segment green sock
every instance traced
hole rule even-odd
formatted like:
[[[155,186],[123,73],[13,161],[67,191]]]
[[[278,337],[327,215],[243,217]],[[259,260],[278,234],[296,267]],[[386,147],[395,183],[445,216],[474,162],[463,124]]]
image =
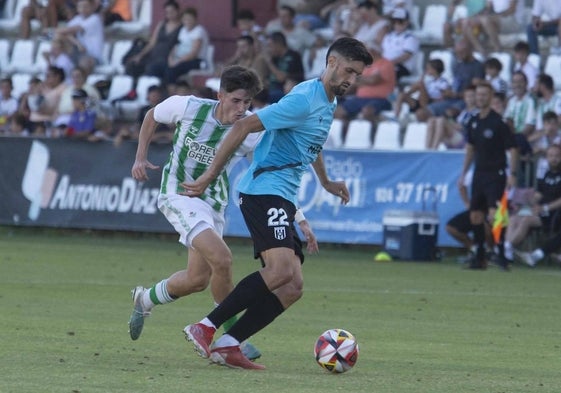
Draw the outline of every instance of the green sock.
[[[236,323],[238,319],[237,316],[233,316],[225,322],[224,321],[223,327],[225,332],[226,332]]]

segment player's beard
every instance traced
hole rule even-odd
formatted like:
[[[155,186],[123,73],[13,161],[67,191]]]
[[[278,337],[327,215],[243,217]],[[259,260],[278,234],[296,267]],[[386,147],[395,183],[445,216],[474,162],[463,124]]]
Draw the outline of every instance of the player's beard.
[[[343,96],[351,85],[346,82],[341,83],[335,78],[337,77],[333,77],[330,82],[331,82],[331,87],[332,93],[336,96]]]

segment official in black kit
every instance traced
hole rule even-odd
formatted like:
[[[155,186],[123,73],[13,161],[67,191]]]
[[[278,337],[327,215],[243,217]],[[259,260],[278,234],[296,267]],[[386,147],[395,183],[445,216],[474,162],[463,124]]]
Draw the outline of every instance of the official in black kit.
[[[490,106],[493,95],[493,88],[488,82],[482,82],[476,88],[476,105],[479,112],[469,120],[466,127],[467,139],[464,162],[459,182],[463,182],[465,176],[473,162],[474,170],[470,200],[470,219],[473,226],[474,241],[477,246],[476,258],[468,265],[472,269],[484,269],[488,266],[485,257],[485,236],[484,223],[486,218],[492,223],[498,204],[506,188],[515,187],[519,154],[513,131]],[[508,270],[508,263],[499,244],[500,266]],[[507,159],[507,150],[510,154],[510,164]]]

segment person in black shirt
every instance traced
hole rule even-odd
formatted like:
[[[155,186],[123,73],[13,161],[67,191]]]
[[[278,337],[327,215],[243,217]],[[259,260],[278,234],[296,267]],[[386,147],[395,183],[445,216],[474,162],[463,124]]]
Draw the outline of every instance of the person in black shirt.
[[[466,153],[460,178],[458,183],[463,185],[465,176],[473,162],[474,171],[470,201],[470,219],[473,226],[474,240],[477,246],[476,258],[468,266],[473,269],[485,269],[487,265],[484,246],[485,240],[484,222],[487,217],[493,218],[498,204],[504,192],[506,187],[514,187],[516,183],[516,171],[518,163],[518,151],[514,135],[506,123],[502,120],[501,116],[491,109],[490,105],[493,94],[493,87],[487,82],[481,82],[476,88],[476,106],[479,112],[468,121],[466,129],[467,135]],[[501,250],[500,266],[508,270],[508,262],[504,259],[504,254]],[[510,170],[507,175],[507,149],[510,153]]]

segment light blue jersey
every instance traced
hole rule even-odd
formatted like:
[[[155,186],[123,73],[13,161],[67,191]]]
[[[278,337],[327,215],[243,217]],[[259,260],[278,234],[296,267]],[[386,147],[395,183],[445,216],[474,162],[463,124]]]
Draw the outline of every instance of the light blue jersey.
[[[277,103],[264,108],[256,113],[264,126],[265,130],[263,137],[255,149],[252,163],[238,185],[238,191],[246,194],[257,195],[276,195],[284,198],[297,205],[296,197],[302,176],[310,163],[314,162],[321,151],[328,135],[337,101],[329,102],[326,92],[322,83],[318,78],[300,83],[290,92]]]

